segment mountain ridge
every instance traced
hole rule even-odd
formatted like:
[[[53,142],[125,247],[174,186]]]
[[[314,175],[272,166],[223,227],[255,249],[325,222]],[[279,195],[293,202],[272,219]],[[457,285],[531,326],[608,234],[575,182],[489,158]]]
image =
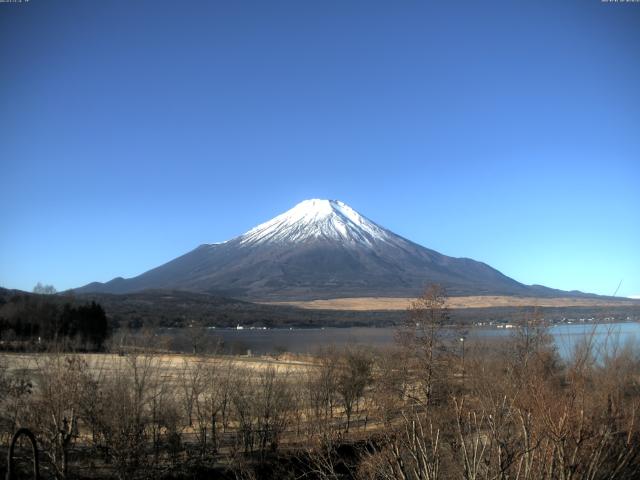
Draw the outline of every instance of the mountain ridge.
[[[79,288],[78,292],[128,293],[150,289],[175,289],[216,294],[256,300],[314,299],[375,296],[400,297],[417,296],[427,283],[441,283],[452,296],[473,295],[503,295],[544,296],[588,295],[557,290],[542,286],[526,286],[486,264],[469,258],[448,257],[404,238],[377,224],[342,202],[335,200],[312,199],[303,201],[287,211],[225,242],[201,245],[183,255],[133,278],[117,277],[106,283],[94,282]]]

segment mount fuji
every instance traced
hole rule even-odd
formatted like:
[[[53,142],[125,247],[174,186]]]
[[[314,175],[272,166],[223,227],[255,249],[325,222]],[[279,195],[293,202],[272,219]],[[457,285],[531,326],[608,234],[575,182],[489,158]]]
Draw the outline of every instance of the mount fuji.
[[[313,199],[303,201],[291,209],[235,238],[222,243],[202,245],[182,256],[133,278],[117,278],[105,283],[94,282],[78,289],[78,293],[129,293],[151,289],[168,289],[210,293],[259,300],[298,300],[353,297],[410,297],[418,295],[427,283],[440,283],[450,295],[491,295],[566,296],[568,292],[521,284],[482,262],[466,258],[453,258],[421,246],[393,233],[363,216],[342,201]]]

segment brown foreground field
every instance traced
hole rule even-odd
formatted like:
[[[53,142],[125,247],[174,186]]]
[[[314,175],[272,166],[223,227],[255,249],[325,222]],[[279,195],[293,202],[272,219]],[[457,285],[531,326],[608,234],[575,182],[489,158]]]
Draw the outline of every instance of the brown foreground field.
[[[201,356],[170,353],[142,353],[137,354],[137,360],[145,362],[152,361],[162,377],[169,379],[180,379],[184,373],[185,364],[196,362],[211,368],[229,367],[258,373],[270,369],[295,373],[305,372],[314,367],[313,357],[298,355],[282,355],[278,357],[261,356],[251,357],[244,356],[214,355]],[[18,353],[0,352],[0,364],[4,369],[6,374],[14,374],[18,372],[32,376],[36,374],[43,364],[49,363],[61,354],[55,353]],[[113,372],[126,368],[131,358],[131,354],[101,353],[78,353],[64,355],[70,358],[80,358],[85,367],[85,372],[95,375],[108,375]]]
[[[588,336],[572,357],[561,361],[543,324],[533,317],[515,329],[509,338],[459,342],[444,335],[442,301],[435,297],[414,306],[394,348],[376,351],[362,346],[325,350],[314,356],[248,357],[217,355],[172,355],[158,349],[151,336],[146,344],[119,345],[117,353],[76,353],[62,351],[0,355],[0,454],[4,459],[14,431],[25,427],[35,435],[42,479],[189,479],[378,480],[515,479],[519,480],[636,479],[640,473],[640,355],[630,347],[599,353]],[[30,450],[19,441],[12,478],[30,478]],[[7,474],[7,464],[0,464],[0,476]]]
[[[446,306],[451,309],[506,307],[605,307],[636,306],[640,305],[640,301],[628,299],[613,300],[609,299],[585,298],[547,298],[503,296],[466,296],[462,297],[449,297],[446,301]],[[385,311],[407,310],[415,298],[363,297],[345,298],[320,300],[300,301],[262,302],[267,304],[292,306],[309,309],[328,310]]]

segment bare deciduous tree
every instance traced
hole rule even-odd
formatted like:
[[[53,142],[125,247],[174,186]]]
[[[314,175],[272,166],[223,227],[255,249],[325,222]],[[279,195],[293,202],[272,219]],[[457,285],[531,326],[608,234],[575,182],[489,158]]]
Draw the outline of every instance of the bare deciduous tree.
[[[39,282],[34,286],[33,291],[33,293],[40,294],[51,295],[57,293],[57,292],[56,288],[52,285],[44,285],[40,282]]]
[[[413,396],[415,400],[430,404],[433,400],[434,388],[444,372],[441,355],[445,348],[444,327],[449,317],[446,305],[446,295],[444,289],[438,285],[430,285],[425,290],[422,296],[412,302],[408,310],[408,319],[398,333],[398,341],[406,349],[413,363],[415,377],[421,388],[421,396]]]
[[[33,399],[31,424],[35,426],[38,438],[55,471],[56,478],[63,479],[68,477],[69,451],[78,433],[78,417],[80,398],[83,383],[82,378],[83,373],[86,369],[86,363],[79,356],[55,353],[45,356],[39,366],[38,393]]]
[[[346,432],[349,432],[352,415],[355,409],[357,410],[358,404],[371,380],[372,359],[365,351],[356,349],[348,349],[343,356],[339,368],[337,383],[337,392],[340,396],[346,417]]]

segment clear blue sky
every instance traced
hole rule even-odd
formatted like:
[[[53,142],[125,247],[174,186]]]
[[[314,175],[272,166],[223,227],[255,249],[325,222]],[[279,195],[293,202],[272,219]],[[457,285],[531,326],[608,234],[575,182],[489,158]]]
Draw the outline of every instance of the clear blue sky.
[[[640,4],[603,3],[599,0],[549,1],[264,1],[108,1],[34,0],[21,4],[0,3],[0,286],[30,290],[37,281],[54,284],[59,290],[144,272],[202,244],[231,238],[308,198],[338,198],[389,229],[444,254],[480,259],[521,282],[611,295],[622,279],[621,295],[640,295]]]

